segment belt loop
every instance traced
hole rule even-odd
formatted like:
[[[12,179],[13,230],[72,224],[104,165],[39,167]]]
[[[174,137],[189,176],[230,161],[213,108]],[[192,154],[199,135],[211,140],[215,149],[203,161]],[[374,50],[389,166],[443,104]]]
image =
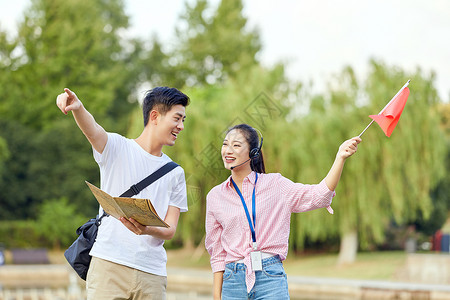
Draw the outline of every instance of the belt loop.
[[[237,273],[237,263],[236,262],[232,263],[234,264],[233,268],[234,270],[233,269],[234,273]]]

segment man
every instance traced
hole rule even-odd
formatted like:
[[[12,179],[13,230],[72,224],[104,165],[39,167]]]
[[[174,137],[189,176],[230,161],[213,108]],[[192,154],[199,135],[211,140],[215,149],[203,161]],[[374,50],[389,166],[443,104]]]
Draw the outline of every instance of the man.
[[[92,259],[86,279],[87,299],[164,299],[167,282],[166,265],[167,258],[163,242],[172,238],[175,234],[180,213],[187,211],[187,202],[184,172],[180,166],[173,170],[140,192],[134,197],[150,199],[158,214],[171,227],[167,228],[144,226],[132,219],[121,218],[120,221],[112,217],[103,218],[98,233],[96,241],[90,253]],[[64,114],[72,111],[76,123],[93,147],[93,155],[100,168],[101,189],[113,196],[118,196],[171,160],[162,150],[164,145],[174,145],[179,133],[184,129],[185,109],[189,102],[189,98],[175,88],[157,87],[147,92],[143,102],[144,128],[139,137],[133,140],[114,133],[108,133],[97,123],[94,118],[85,108],[74,92],[66,88],[57,98],[57,105]],[[98,213],[103,213],[101,206]]]

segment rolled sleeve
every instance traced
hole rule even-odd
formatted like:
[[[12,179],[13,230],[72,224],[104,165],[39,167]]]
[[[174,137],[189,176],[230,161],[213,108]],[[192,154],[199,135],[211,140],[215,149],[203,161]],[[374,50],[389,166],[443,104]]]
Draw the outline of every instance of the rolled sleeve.
[[[280,176],[279,184],[284,195],[289,203],[292,212],[296,213],[308,211],[321,208],[326,208],[329,213],[333,214],[333,210],[331,207],[332,199],[335,195],[335,192],[329,189],[324,180],[323,180],[318,184],[310,185],[299,183],[295,183],[284,177]]]
[[[225,269],[225,262],[224,260],[220,260],[222,261],[211,262],[211,268],[213,273],[221,271],[224,271]]]
[[[318,193],[324,195],[322,200],[323,202],[321,207],[326,207],[327,211],[331,214],[335,213],[331,207],[332,200],[335,196],[336,195],[335,191],[331,191],[328,187],[325,182],[325,180],[322,180],[317,186],[317,187],[319,191]]]

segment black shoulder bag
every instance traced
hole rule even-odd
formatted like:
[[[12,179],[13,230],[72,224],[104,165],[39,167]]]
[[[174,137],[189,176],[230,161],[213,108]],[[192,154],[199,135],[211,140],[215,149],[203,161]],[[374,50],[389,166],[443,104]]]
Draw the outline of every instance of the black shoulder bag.
[[[64,253],[64,255],[68,262],[80,277],[85,281],[90,263],[92,258],[89,253],[94,244],[101,221],[103,217],[108,216],[107,212],[103,212],[102,216],[97,215],[96,218],[91,219],[77,229],[76,232],[79,236],[73,243]],[[119,197],[131,197],[137,194],[146,187],[166,174],[179,165],[171,161],[138,183],[132,186]]]

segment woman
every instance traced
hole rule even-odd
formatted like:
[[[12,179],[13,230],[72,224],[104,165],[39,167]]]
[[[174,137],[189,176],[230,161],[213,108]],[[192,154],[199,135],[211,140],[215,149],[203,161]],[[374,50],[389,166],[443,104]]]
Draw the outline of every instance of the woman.
[[[206,229],[205,245],[211,257],[211,266],[214,273],[213,293],[215,299],[289,299],[287,280],[282,264],[287,255],[291,213],[307,211],[326,207],[329,212],[333,213],[330,205],[346,159],[355,153],[361,138],[355,137],[346,141],[340,146],[334,162],[327,176],[318,185],[307,185],[295,183],[278,173],[266,174],[263,157],[261,152],[262,136],[259,142],[258,133],[251,126],[244,124],[234,126],[228,131],[223,143],[221,153],[225,168],[231,169],[231,175],[226,181],[212,189],[207,196]]]

